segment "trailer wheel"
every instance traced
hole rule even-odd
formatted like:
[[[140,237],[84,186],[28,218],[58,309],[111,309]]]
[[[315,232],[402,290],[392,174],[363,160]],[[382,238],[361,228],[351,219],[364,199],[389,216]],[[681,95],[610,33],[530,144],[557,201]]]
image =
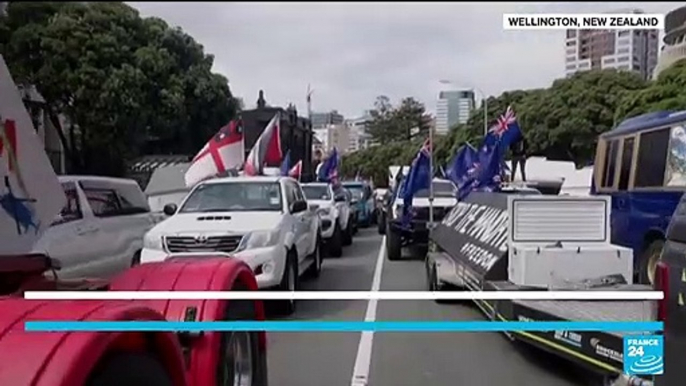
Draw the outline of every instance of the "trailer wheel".
[[[103,362],[86,384],[90,386],[173,386],[173,383],[169,375],[163,366],[156,358],[149,354],[139,353],[120,353],[110,357]]]
[[[219,361],[217,365],[217,386],[261,386],[267,384],[266,358],[265,353],[260,352],[258,332],[253,331],[230,331],[222,333],[219,356]],[[240,320],[255,320],[255,309],[253,301],[246,300],[230,301],[225,316],[225,320],[235,321]]]
[[[391,229],[389,224],[388,226],[386,237],[386,247],[387,251],[388,259],[392,261],[400,260],[402,252],[401,238],[399,234]]]
[[[664,240],[654,240],[646,249],[642,255],[640,260],[639,283],[642,284],[648,284],[652,285],[654,282],[655,273],[657,264],[660,260],[660,255],[664,245]]]

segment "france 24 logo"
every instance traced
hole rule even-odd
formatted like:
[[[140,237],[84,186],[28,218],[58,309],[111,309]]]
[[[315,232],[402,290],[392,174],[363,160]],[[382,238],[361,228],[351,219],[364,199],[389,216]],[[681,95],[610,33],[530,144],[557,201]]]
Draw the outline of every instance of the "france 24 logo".
[[[661,375],[664,371],[664,338],[660,335],[647,335],[643,336],[624,336],[624,353],[623,357],[624,365],[624,372],[629,375]]]

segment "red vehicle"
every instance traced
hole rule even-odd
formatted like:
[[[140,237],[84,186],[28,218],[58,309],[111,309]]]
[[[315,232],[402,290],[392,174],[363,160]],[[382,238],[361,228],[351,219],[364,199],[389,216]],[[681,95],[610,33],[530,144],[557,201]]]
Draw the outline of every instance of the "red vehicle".
[[[119,301],[46,301],[23,299],[22,292],[33,290],[131,290],[135,291],[194,290],[220,291],[225,290],[257,290],[255,276],[247,265],[237,260],[213,257],[188,259],[180,258],[162,263],[137,266],[108,282],[87,280],[60,281],[45,278],[43,272],[55,269],[52,260],[42,255],[0,256],[0,381],[0,385],[31,386],[152,386],[267,385],[266,341],[264,332],[212,332],[202,333],[136,332],[26,332],[23,322],[35,320],[121,321],[170,320],[179,321],[264,320],[264,310],[262,301],[185,300]]]

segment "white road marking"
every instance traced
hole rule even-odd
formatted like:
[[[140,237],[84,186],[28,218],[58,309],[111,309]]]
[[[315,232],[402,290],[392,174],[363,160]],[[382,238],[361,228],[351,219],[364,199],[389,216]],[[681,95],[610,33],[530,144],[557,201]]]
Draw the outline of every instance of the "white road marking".
[[[276,291],[272,292],[254,291],[101,291],[28,291],[24,293],[24,298],[34,300],[189,300],[217,299],[236,300],[365,300],[371,301],[386,300],[543,300],[664,300],[664,293],[660,291],[576,291],[572,290],[560,291],[475,291],[453,292],[409,291],[380,291],[372,289],[371,291]],[[377,274],[383,263],[377,263]]]
[[[371,364],[374,331],[363,331],[361,335],[353,371],[351,386],[366,386],[368,383],[369,373]],[[379,294],[382,273],[386,250],[385,245],[386,235],[381,239],[381,244],[373,277],[371,289],[369,293],[374,293]],[[376,312],[379,298],[370,296],[365,316],[365,321],[375,321],[376,317]]]

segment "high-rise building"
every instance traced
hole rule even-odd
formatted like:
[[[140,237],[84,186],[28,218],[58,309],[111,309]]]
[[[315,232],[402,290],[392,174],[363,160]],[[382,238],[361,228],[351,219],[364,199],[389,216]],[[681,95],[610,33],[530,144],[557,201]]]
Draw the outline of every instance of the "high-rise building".
[[[440,135],[447,134],[450,129],[458,124],[463,124],[467,122],[471,113],[475,106],[475,96],[473,90],[452,90],[448,91],[441,91],[438,98],[436,111],[435,124],[435,132]]]
[[[679,60],[686,58],[686,6],[682,6],[666,14],[665,19],[665,35],[663,40],[664,45],[660,54],[658,64],[653,73],[653,77],[656,78],[660,72],[667,68]]]
[[[364,116],[346,121],[346,123],[350,129],[349,141],[350,139],[349,151],[351,152],[367,148],[374,145],[371,136],[368,132],[368,123],[372,120],[369,111],[365,111]]]
[[[318,129],[327,127],[329,125],[336,125],[344,123],[344,117],[339,113],[335,110],[324,113],[311,113],[311,120],[313,129]]]
[[[659,45],[659,30],[581,30],[571,29],[566,31],[565,48],[565,73],[568,77],[577,72],[595,69],[606,69],[613,68],[621,70],[634,71],[638,73],[645,79],[649,79],[657,65]],[[611,13],[632,13],[639,14],[644,12],[637,9],[615,11]]]

